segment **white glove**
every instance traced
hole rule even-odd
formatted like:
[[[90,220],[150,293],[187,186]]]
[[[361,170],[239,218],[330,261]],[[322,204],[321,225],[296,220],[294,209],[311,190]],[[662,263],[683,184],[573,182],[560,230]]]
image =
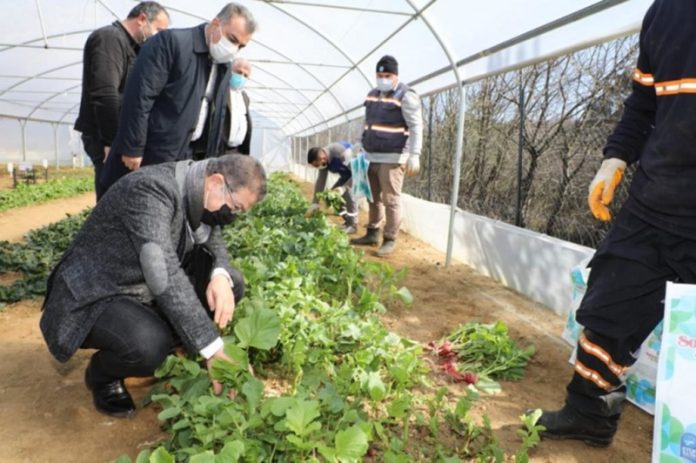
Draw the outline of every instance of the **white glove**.
[[[317,203],[313,203],[307,210],[304,215],[307,218],[312,217],[319,209],[319,204]]]
[[[411,155],[408,160],[406,166],[406,174],[409,176],[414,176],[418,174],[420,170],[420,166],[419,155]]]
[[[611,213],[607,207],[613,200],[615,189],[622,179],[623,173],[627,165],[625,161],[617,158],[608,158],[603,161],[589,188],[588,203],[592,214],[598,219],[602,221],[609,221],[611,218]]]
[[[344,186],[338,186],[334,188],[331,190],[337,192],[342,195],[346,191],[346,187]]]

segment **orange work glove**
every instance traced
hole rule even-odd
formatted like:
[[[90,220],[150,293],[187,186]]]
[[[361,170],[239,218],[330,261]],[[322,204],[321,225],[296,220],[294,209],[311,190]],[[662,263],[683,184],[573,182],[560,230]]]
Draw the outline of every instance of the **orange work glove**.
[[[595,218],[605,222],[611,220],[612,216],[608,208],[614,197],[615,189],[622,179],[624,171],[627,165],[625,161],[617,158],[609,158],[604,160],[589,187],[588,203],[591,211]]]

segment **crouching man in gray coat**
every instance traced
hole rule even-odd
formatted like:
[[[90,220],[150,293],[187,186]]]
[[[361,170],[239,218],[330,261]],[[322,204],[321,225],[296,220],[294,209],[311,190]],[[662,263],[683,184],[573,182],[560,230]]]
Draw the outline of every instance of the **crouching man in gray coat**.
[[[201,354],[210,364],[214,358],[226,358],[216,324],[223,329],[232,318],[236,302],[244,295],[242,274],[232,267],[221,236],[221,227],[233,221],[236,215],[249,209],[265,196],[266,180],[263,168],[254,158],[238,155],[228,155],[198,162],[182,161],[143,168],[125,177],[115,184],[96,206],[49,278],[40,326],[50,352],[60,361],[65,362],[80,348],[97,349],[85,371],[85,381],[93,396],[95,406],[100,412],[119,417],[130,416],[135,410],[134,403],[123,382],[123,378],[150,376],[172,350],[177,337],[190,352]],[[209,266],[201,279],[200,261],[207,262]],[[220,383],[213,382],[215,393],[221,392]],[[191,266],[191,259],[200,263]]]

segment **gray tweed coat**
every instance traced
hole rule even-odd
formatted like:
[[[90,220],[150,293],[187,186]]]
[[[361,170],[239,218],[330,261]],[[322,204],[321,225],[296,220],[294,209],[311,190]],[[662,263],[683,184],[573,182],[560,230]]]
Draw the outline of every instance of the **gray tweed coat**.
[[[213,342],[219,334],[198,298],[189,279],[181,267],[182,255],[193,247],[193,237],[187,224],[184,181],[191,161],[181,161],[142,168],[118,181],[96,206],[49,278],[47,294],[44,303],[40,327],[51,353],[60,361],[67,361],[81,345],[103,310],[118,310],[107,302],[115,296],[130,296],[144,303],[154,303],[165,318],[169,321],[188,350],[196,352]],[[216,257],[215,267],[221,267],[233,273],[219,227],[214,227],[205,242]]]

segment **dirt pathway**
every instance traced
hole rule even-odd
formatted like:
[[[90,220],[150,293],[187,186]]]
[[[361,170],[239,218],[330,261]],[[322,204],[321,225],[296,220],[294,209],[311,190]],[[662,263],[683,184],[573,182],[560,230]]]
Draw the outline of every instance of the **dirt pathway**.
[[[48,354],[38,329],[39,302],[24,301],[0,311],[0,462],[50,462],[63,461],[92,463],[111,461],[123,453],[135,456],[140,449],[164,437],[160,432],[154,407],[141,408],[134,418],[125,420],[111,419],[94,411],[81,378],[90,352],[80,351],[68,364],[58,364]],[[562,403],[565,386],[573,370],[567,361],[570,350],[558,337],[563,327],[563,321],[541,306],[461,265],[444,268],[444,255],[423,243],[402,233],[397,251],[388,261],[397,268],[408,267],[410,271],[404,282],[413,292],[415,300],[412,308],[391,307],[383,319],[391,329],[400,334],[424,342],[439,338],[460,323],[472,320],[487,322],[497,319],[505,320],[518,341],[535,343],[538,350],[523,381],[503,383],[503,394],[478,401],[477,412],[488,414],[503,446],[512,452],[517,446],[517,417],[528,407],[556,407]],[[530,455],[535,463],[609,462],[649,462],[652,437],[652,417],[628,404],[617,437],[610,449],[596,450],[576,442],[545,441]],[[69,199],[47,204],[45,210],[24,215],[37,218],[36,226],[51,222],[64,215]],[[148,391],[147,385],[129,382],[129,388],[138,402]],[[7,221],[14,236],[26,232],[12,221]],[[72,203],[74,213],[89,203]],[[2,225],[0,239],[7,239],[8,232]],[[445,379],[437,377],[433,381],[445,383]],[[460,391],[459,386],[452,386],[454,392]],[[312,187],[304,185],[305,193]],[[0,222],[6,218],[0,213]]]
[[[60,199],[37,205],[11,209],[0,213],[0,240],[15,241],[21,240],[23,235],[28,231],[65,218],[65,214],[76,214],[88,207],[93,207],[95,203],[95,196],[93,192],[89,192],[76,196],[70,198]]]

